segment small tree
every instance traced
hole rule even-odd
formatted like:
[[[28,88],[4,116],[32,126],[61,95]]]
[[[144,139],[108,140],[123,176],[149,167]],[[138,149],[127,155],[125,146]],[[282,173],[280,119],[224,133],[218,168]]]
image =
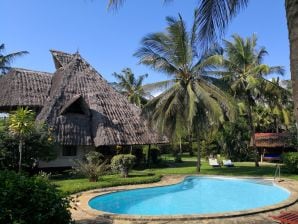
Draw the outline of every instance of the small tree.
[[[100,179],[98,178],[103,175],[106,169],[106,160],[105,162],[104,157],[101,153],[94,151],[90,151],[92,152],[87,153],[85,157],[85,160],[75,160],[76,165],[74,168],[75,172],[83,175],[87,177],[88,177],[89,181],[92,182],[96,182]]]
[[[115,156],[114,156],[111,161],[111,166],[113,170],[120,172],[122,177],[127,178],[128,176],[129,171],[133,166],[135,163],[136,158],[134,155],[126,154],[120,154]]]
[[[35,125],[33,132],[24,139],[22,150],[22,169],[26,168],[25,167],[30,169],[37,165],[36,161],[38,160],[49,161],[56,158],[57,153],[54,149],[55,145],[51,132],[44,123],[39,125]],[[8,122],[4,123],[3,128],[0,128],[0,167],[6,169],[15,169],[18,167],[19,159],[18,144],[18,140],[17,136],[11,134],[8,126]]]
[[[30,135],[34,131],[35,123],[35,114],[33,111],[26,108],[20,108],[9,115],[9,121],[8,119],[9,125],[9,130],[11,134],[17,137],[19,144],[19,148],[18,146],[19,152],[19,162],[18,166],[19,168],[19,172],[21,171],[22,161],[22,150],[24,143],[25,138]]]

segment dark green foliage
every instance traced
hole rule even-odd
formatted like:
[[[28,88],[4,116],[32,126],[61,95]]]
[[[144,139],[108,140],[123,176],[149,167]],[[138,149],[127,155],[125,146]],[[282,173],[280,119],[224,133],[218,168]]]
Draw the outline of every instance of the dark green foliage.
[[[111,161],[111,168],[116,171],[121,173],[122,177],[128,177],[128,173],[131,168],[132,168],[135,163],[136,158],[134,155],[126,154],[120,154],[115,156],[114,156]]]
[[[220,149],[220,153],[233,161],[245,161],[249,160],[249,150],[248,148],[250,139],[249,130],[248,126],[247,121],[244,117],[238,117],[236,121],[234,122],[225,122],[222,127],[218,132],[216,136],[216,140],[218,144]]]
[[[63,195],[52,185],[45,178],[39,177],[28,177],[21,174],[17,174],[12,171],[0,171],[0,223],[4,223],[8,224],[12,223],[27,224],[65,224],[71,222],[71,215],[68,209],[70,206],[69,199],[63,197]]]
[[[51,134],[45,126],[41,126],[35,129],[30,135],[25,138],[23,148],[22,162],[22,166],[27,170],[32,168],[35,164],[36,158],[47,161],[55,159],[56,155],[54,148],[54,143],[51,139]],[[19,143],[16,136],[10,135],[7,125],[3,125],[0,129],[0,168],[15,169],[17,168],[18,164],[19,155],[18,148]]]
[[[150,161],[154,164],[156,164],[160,162],[160,152],[158,148],[151,148],[150,151]]]
[[[139,166],[138,167],[142,165],[145,161],[145,153],[144,155],[142,147],[135,147],[137,148],[133,148],[132,153],[136,158],[135,165],[135,166]]]
[[[298,174],[298,152],[291,152],[287,153],[284,153],[283,156],[283,162],[288,171],[292,173]]]
[[[160,154],[167,154],[172,153],[173,149],[173,146],[170,144],[161,144],[163,145],[159,145]]]

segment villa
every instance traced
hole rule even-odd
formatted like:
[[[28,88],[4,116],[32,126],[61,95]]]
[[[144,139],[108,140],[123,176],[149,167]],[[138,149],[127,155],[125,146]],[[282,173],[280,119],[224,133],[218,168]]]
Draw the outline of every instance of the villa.
[[[60,145],[57,148],[57,158],[49,162],[39,161],[39,167],[68,167],[73,165],[73,159],[78,159],[83,157],[85,153],[98,147],[104,146],[127,145],[138,145],[164,143],[166,139],[162,137],[149,128],[147,122],[141,116],[141,110],[134,105],[130,104],[126,98],[111,87],[104,78],[81,57],[79,53],[72,54],[51,50],[56,70],[53,74],[22,69],[13,69],[7,74],[0,77],[0,112],[9,112],[19,107],[27,107],[35,111],[37,115],[37,121],[45,122],[52,131],[56,141]]]

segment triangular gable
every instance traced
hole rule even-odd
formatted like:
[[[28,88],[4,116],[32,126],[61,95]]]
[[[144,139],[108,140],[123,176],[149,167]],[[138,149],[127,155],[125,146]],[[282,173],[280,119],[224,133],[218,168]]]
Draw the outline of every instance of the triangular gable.
[[[88,116],[90,115],[89,108],[87,104],[83,98],[82,95],[76,95],[67,102],[63,107],[60,112],[60,115],[73,114],[80,114]]]
[[[52,54],[56,70],[57,69],[58,69],[68,64],[73,58],[73,54],[70,54],[59,51],[54,50],[50,50],[51,54]]]

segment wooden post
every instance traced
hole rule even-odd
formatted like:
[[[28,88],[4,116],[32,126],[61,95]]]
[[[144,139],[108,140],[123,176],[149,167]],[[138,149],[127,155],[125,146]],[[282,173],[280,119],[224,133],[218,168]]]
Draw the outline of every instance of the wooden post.
[[[130,153],[132,156],[133,147],[134,146],[130,145]]]
[[[148,145],[147,159],[147,167],[150,168],[150,154],[151,148],[151,144]]]

